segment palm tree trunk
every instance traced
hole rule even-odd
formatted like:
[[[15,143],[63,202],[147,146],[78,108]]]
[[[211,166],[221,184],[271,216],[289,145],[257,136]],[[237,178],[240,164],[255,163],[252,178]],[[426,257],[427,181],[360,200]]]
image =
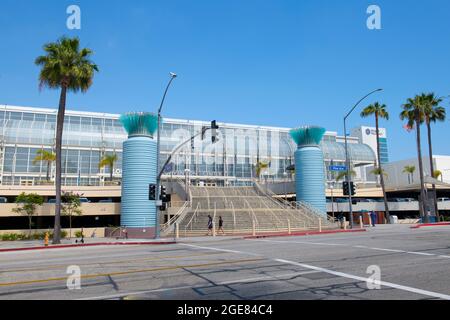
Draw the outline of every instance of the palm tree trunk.
[[[55,179],[56,199],[55,212],[54,231],[53,244],[60,244],[61,240],[61,193],[62,171],[62,138],[63,132],[66,102],[67,86],[64,84],[62,84],[59,105],[57,120],[56,141],[56,175]]]
[[[434,178],[434,168],[433,157],[432,144],[432,140],[431,135],[432,137],[430,120],[428,118],[427,120],[428,138],[429,154],[430,166],[430,170],[432,178]],[[436,217],[438,222],[440,221],[440,217],[438,207],[437,199],[436,188],[435,184],[432,185],[434,206]]]
[[[110,167],[110,180],[112,184],[113,178],[113,171],[114,169],[112,164]]]
[[[421,201],[419,201],[419,207],[420,213],[425,223],[429,223],[428,216],[426,210],[426,197],[424,183],[423,165],[422,158],[420,128],[420,114],[417,110],[416,113],[416,138],[418,157],[419,168],[420,184],[420,195]]]
[[[49,161],[47,161],[47,182],[51,181],[50,180],[50,172],[51,162]]]
[[[384,174],[382,170],[381,162],[381,158],[379,135],[379,120],[378,113],[375,113],[376,123],[377,147],[378,169],[380,174],[380,182],[382,189],[384,201],[385,211],[385,218],[387,221],[387,223],[390,223],[390,216],[387,197],[386,191],[385,189]]]

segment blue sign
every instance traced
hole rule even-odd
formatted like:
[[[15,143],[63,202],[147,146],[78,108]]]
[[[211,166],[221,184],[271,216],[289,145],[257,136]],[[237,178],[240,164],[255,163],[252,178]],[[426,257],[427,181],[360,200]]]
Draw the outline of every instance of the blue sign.
[[[343,172],[347,171],[347,167],[345,166],[330,166],[329,169],[329,171],[342,172]]]

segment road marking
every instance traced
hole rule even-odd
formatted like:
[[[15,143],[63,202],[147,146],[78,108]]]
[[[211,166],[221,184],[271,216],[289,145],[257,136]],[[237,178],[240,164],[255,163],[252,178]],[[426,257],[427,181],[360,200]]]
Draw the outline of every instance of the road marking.
[[[298,266],[307,269],[313,270],[330,274],[345,278],[347,278],[364,282],[373,281],[369,278],[366,278],[327,269],[310,265],[304,264],[282,259],[274,259],[268,258],[268,259],[276,262]],[[376,281],[377,284],[388,287],[414,293],[446,300],[450,300],[450,295],[443,294],[411,287],[388,282],[380,281]],[[225,250],[211,247],[205,247],[193,246],[191,247],[203,248],[220,251]],[[235,250],[234,253],[245,254],[245,255],[250,254],[247,252],[239,251]]]
[[[406,253],[406,251],[402,250],[391,249],[381,248],[375,248],[365,247],[372,250],[383,251],[391,252],[402,253]]]
[[[450,256],[442,255],[441,255],[438,257],[450,259]]]
[[[429,253],[417,252],[407,252],[405,253],[417,255],[428,256],[437,256],[434,254]]]
[[[217,252],[215,253],[209,253],[197,254],[174,256],[163,256],[151,258],[132,259],[133,262],[152,261],[165,260],[186,258],[204,256],[217,255],[222,253]],[[38,268],[29,268],[9,270],[4,270],[0,269],[0,273],[15,273],[35,271],[44,271],[53,269],[66,268],[68,264],[57,264],[53,265],[45,266]],[[92,263],[76,264],[81,267],[84,266],[100,265],[103,267],[114,264],[130,263],[130,260],[122,260],[120,261],[104,261]]]
[[[240,254],[244,254],[252,256],[263,256],[259,254],[250,253],[239,251],[226,249],[222,249],[209,247],[204,247],[195,245],[187,244],[180,243],[179,245],[186,246],[198,249],[210,250],[217,251],[232,253]]]
[[[118,276],[131,274],[152,272],[172,270],[190,268],[197,268],[214,266],[234,264],[253,262],[261,261],[265,259],[243,259],[239,260],[220,262],[210,263],[191,265],[177,266],[163,267],[148,269],[135,270],[131,271],[115,272],[100,274],[95,274],[81,275],[81,279],[88,279],[101,277],[114,276]],[[4,287],[30,284],[51,282],[56,281],[63,281],[67,280],[67,277],[60,277],[56,278],[40,279],[34,280],[20,281],[8,283],[0,283],[0,287]]]
[[[428,256],[439,257],[446,258],[446,256],[440,256],[436,254],[421,252],[414,252],[402,250],[395,249],[381,248],[371,247],[360,245],[356,246],[347,246],[350,248],[366,249],[371,250],[391,252],[398,253],[411,254],[415,255]],[[300,244],[320,245],[327,246],[346,246],[342,244],[319,243],[318,242],[298,241],[286,241],[268,240],[250,239],[247,241],[269,242],[276,243],[291,244],[295,243]]]
[[[274,260],[281,263],[293,265],[330,274],[340,277],[366,282],[373,281],[369,278],[365,278],[341,272],[339,272],[323,268],[295,262],[287,260],[279,259]],[[402,285],[396,284],[390,282],[380,281],[375,281],[382,286],[393,288],[418,294],[446,300],[450,300],[450,295],[443,294],[435,292],[424,290]]]
[[[131,292],[119,294],[92,297],[77,299],[78,300],[102,300],[118,298],[136,295],[141,295],[145,294],[161,292],[178,290],[189,289],[208,288],[212,288],[216,286],[220,286],[237,284],[258,281],[264,280],[275,279],[283,280],[282,278],[311,274],[320,273],[317,271],[312,270],[308,271],[294,273],[284,274],[279,275],[265,276],[250,278],[234,280],[230,281],[220,282],[214,285],[180,286],[181,287],[165,288],[157,289],[142,291]]]

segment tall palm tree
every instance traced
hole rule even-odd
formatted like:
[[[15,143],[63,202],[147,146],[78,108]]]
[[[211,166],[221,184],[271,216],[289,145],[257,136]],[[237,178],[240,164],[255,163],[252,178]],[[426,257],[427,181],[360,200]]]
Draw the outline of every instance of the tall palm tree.
[[[416,171],[416,167],[412,165],[408,166],[408,165],[404,167],[403,173],[409,174],[408,175],[408,180],[409,184],[412,184],[414,181],[414,172]]]
[[[379,175],[383,194],[385,210],[385,217],[388,222],[390,221],[390,216],[386,191],[383,171],[381,163],[380,140],[379,120],[382,119],[389,120],[389,114],[387,110],[387,106],[384,104],[376,103],[370,105],[365,108],[361,113],[361,117],[365,118],[374,115],[375,117],[376,132],[377,144],[377,167],[374,171],[375,174]]]
[[[114,154],[106,154],[101,160],[99,164],[99,168],[109,167],[110,171],[110,180],[112,183],[113,179],[113,175],[114,165],[116,161],[117,163],[118,157],[116,153],[112,153]]]
[[[446,112],[445,108],[440,105],[443,100],[444,99],[436,97],[434,93],[429,93],[431,94],[426,95],[425,102],[426,103],[425,110],[425,121],[427,126],[428,138],[429,155],[430,165],[430,171],[432,176],[435,170],[434,169],[433,155],[432,142],[431,123],[441,122],[445,121],[446,117]],[[435,184],[433,184],[432,187],[433,189],[434,207],[438,221],[440,221]]]
[[[427,207],[427,203],[425,187],[424,180],[424,174],[422,157],[421,140],[421,132],[420,127],[423,122],[426,105],[425,100],[426,95],[422,94],[421,96],[417,95],[413,98],[408,98],[406,103],[402,106],[403,110],[400,114],[401,120],[407,120],[408,122],[407,126],[410,128],[416,128],[416,137],[417,153],[419,166],[420,188],[420,199],[421,199],[419,207],[421,216],[424,218],[425,222],[429,222],[428,216],[426,213]]]
[[[40,89],[46,87],[50,89],[60,89],[59,109],[58,110],[56,136],[56,175],[55,182],[56,196],[54,233],[53,244],[59,244],[61,237],[61,180],[62,138],[66,105],[67,92],[86,92],[92,85],[94,74],[99,68],[89,59],[94,52],[87,48],[80,49],[80,42],[78,38],[71,38],[63,37],[55,42],[46,44],[43,48],[46,54],[36,58],[35,64],[41,67],[39,78],[39,83]]]
[[[46,178],[47,182],[50,181],[50,175],[51,167],[52,163],[56,161],[56,155],[51,151],[49,151],[41,149],[36,152],[36,156],[33,160],[33,165],[35,165],[39,162],[45,162],[47,163],[47,167]]]

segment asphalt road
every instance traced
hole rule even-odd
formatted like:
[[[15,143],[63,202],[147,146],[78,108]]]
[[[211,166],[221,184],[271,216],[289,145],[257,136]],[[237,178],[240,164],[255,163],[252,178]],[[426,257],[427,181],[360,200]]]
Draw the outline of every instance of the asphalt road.
[[[0,253],[0,299],[171,299],[178,300],[225,299],[229,300],[240,299],[321,299],[450,299],[450,227],[438,227],[412,230],[407,226],[379,226],[367,232],[300,237],[286,237],[251,240],[219,238],[183,239],[179,244],[160,246],[138,246],[78,248],[7,253]],[[81,271],[81,289],[69,290],[67,286],[68,266],[78,266]],[[379,282],[366,282],[379,269],[380,275]],[[382,288],[374,289],[378,284]]]

